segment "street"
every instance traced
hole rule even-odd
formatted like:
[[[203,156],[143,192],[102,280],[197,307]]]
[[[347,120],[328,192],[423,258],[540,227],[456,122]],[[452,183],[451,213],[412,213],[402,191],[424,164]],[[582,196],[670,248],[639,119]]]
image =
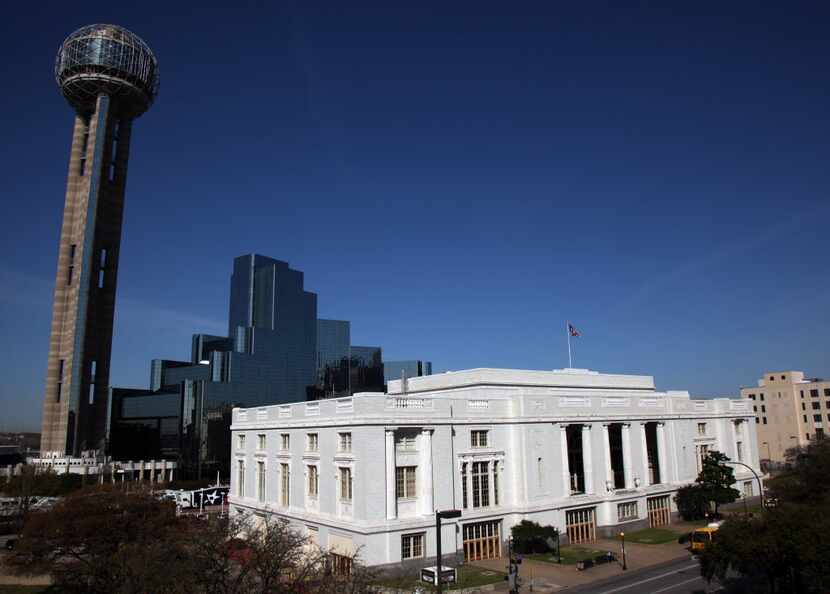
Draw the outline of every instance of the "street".
[[[568,589],[569,592],[582,592],[596,594],[661,594],[665,593],[678,594],[688,594],[704,592],[720,592],[720,586],[715,582],[709,584],[700,574],[700,568],[698,562],[690,558],[683,558],[653,567]]]

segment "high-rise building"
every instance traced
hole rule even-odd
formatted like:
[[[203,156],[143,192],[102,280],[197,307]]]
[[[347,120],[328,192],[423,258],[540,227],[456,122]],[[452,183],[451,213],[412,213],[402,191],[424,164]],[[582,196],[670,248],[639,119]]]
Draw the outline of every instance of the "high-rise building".
[[[116,458],[130,453],[130,459],[161,457],[178,459],[186,474],[195,467],[209,473],[228,468],[231,411],[234,406],[258,406],[313,398],[317,379],[316,365],[317,339],[317,294],[305,291],[303,273],[293,269],[285,262],[258,255],[246,255],[235,258],[230,286],[229,337],[201,334],[193,335],[190,361],[152,360],[149,390],[113,389],[109,442]],[[169,447],[176,435],[172,428],[178,422],[179,449]],[[171,415],[171,400],[180,402],[176,415]],[[134,437],[144,435],[137,448]]]
[[[746,387],[741,389],[741,397],[752,401],[761,459],[776,462],[784,462],[787,450],[808,444],[811,439],[825,437],[830,423],[830,381],[817,378],[805,378],[803,371],[791,371],[767,372],[758,380],[756,387]]]
[[[147,45],[136,35],[118,26],[98,24],[84,27],[71,34],[59,48],[55,66],[55,76],[62,93],[75,112],[75,116],[59,248],[43,409],[41,450],[43,456],[60,456],[102,448],[107,426],[110,360],[118,264],[128,159],[132,122],[151,106],[158,93],[159,81],[157,60]]]
[[[384,379],[386,383],[395,380],[401,380],[403,373],[408,378],[432,375],[432,363],[428,361],[414,360],[403,360],[399,361],[383,361],[384,373]]]
[[[350,322],[341,320],[317,319],[317,383],[315,399],[346,396],[350,395],[349,388],[349,372],[350,330]]]

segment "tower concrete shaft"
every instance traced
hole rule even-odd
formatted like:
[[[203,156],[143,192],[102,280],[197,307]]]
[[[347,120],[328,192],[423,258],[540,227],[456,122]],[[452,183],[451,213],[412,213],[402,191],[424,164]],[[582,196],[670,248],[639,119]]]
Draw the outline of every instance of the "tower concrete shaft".
[[[78,112],[75,119],[58,256],[42,422],[41,455],[78,455],[85,450],[103,449],[107,426],[110,365],[115,300],[129,148],[132,119],[112,109],[110,96],[100,94],[91,113]]]

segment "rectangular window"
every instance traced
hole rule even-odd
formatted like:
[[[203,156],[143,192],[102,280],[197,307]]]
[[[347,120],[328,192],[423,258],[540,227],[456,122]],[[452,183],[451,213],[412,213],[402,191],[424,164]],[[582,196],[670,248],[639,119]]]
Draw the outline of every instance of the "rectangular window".
[[[341,500],[350,502],[352,499],[352,472],[350,467],[340,467],[340,496]]]
[[[238,462],[237,493],[239,497],[245,497],[245,464],[244,460],[239,460]]]
[[[824,430],[821,428],[816,428],[815,431],[815,436],[816,440],[820,440],[824,438]]]
[[[753,400],[757,399],[756,398],[755,394],[749,394],[749,398]]]
[[[396,499],[409,499],[417,497],[416,488],[416,476],[417,466],[408,466],[404,467],[396,467]]]
[[[307,436],[307,450],[310,452],[314,452],[318,451],[319,446],[318,437],[318,433],[309,433]]]
[[[257,437],[257,449],[260,450],[265,450],[266,448],[266,435],[264,434],[258,434]]]
[[[56,389],[56,401],[59,402],[61,401],[62,391],[62,386],[64,374],[65,359],[60,359],[59,362],[58,375],[58,379]]]
[[[259,502],[264,502],[266,493],[265,492],[266,485],[265,468],[265,463],[262,461],[257,461],[257,498]]]
[[[285,463],[280,463],[281,485],[281,496],[280,501],[281,505],[286,507],[289,506],[290,500],[290,469],[289,465]]]
[[[244,434],[239,434],[238,437],[238,449],[244,449],[246,444],[246,435]]]
[[[802,402],[801,405],[802,411],[806,411],[806,403]],[[817,403],[812,403],[815,404]]]
[[[462,505],[463,509],[467,509],[468,505],[468,499],[467,476],[467,468],[468,464],[466,462],[461,464],[461,475],[462,497]]]
[[[807,415],[803,415],[803,422],[805,423],[809,422],[808,421]]]
[[[290,435],[282,432],[281,437],[281,449],[282,451],[286,451],[290,450]]]
[[[820,410],[820,402],[816,401],[815,401],[811,403],[813,411],[814,410]]]
[[[800,396],[803,400],[804,396],[804,391],[802,390],[800,390]]]
[[[498,462],[493,462],[492,470],[493,474],[492,478],[493,482],[493,489],[494,505],[499,505],[499,481],[498,466]]]
[[[422,558],[424,555],[424,533],[418,534],[401,535],[401,555],[402,559]]]
[[[819,422],[819,424],[822,420],[821,416],[820,414],[816,414],[812,417],[814,418],[814,422]]]
[[[765,417],[762,418],[763,424],[765,424],[766,426],[767,422],[767,418]]]
[[[318,467],[311,465],[308,468],[308,495],[311,497],[317,497],[318,493]]]
[[[618,522],[626,521],[638,519],[638,505],[636,501],[633,502],[627,502],[618,504],[617,508],[618,514]]]
[[[489,495],[489,462],[472,462],[472,486],[473,508],[486,507],[490,506]]]
[[[471,430],[471,447],[476,448],[483,448],[488,447],[488,431],[484,430]]]
[[[416,434],[410,431],[400,430],[395,432],[395,441],[396,449],[407,451],[411,451],[416,449]]]
[[[825,388],[824,391],[824,395],[826,396],[830,396],[830,388]]]
[[[819,395],[819,390],[817,389],[810,389],[810,396],[813,397],[818,397]]]
[[[761,405],[761,413],[766,412],[765,405]]]
[[[706,435],[706,423],[698,423],[697,425],[697,429],[698,435]]]
[[[349,432],[345,432],[343,433],[339,433],[339,451],[343,453],[347,453],[352,451],[352,434]]]
[[[758,396],[760,396],[760,401],[764,401],[764,394],[762,393]]]

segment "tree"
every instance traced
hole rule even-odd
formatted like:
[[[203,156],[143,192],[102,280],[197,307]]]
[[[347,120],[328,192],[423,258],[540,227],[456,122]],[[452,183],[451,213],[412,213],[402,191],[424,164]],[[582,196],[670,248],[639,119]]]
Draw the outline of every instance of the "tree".
[[[356,555],[349,558],[350,575],[335,575],[332,553],[310,543],[307,537],[281,520],[255,520],[249,516],[200,520],[190,516],[177,517],[172,504],[159,501],[148,491],[138,490],[128,493],[107,485],[87,489],[69,496],[49,511],[33,514],[24,529],[11,563],[21,573],[50,572],[59,591],[73,593],[237,594],[256,592],[267,594],[318,592],[325,594],[350,594],[367,591],[374,574],[362,565]]]
[[[183,557],[185,551],[177,550],[175,535],[177,520],[173,504],[160,502],[146,492],[124,493],[107,486],[82,490],[65,498],[49,511],[32,514],[25,525],[11,564],[23,572],[50,572],[60,591],[69,593],[144,592],[174,593],[183,591],[175,572],[182,566],[175,561]]]
[[[513,547],[516,552],[524,554],[539,553],[546,553],[554,548],[557,537],[558,530],[552,526],[542,526],[538,523],[526,520],[522,520],[520,523],[512,527],[511,532],[513,539]],[[550,546],[552,542],[554,546]]]
[[[705,549],[701,556],[701,572],[707,579],[718,578],[723,582],[733,571],[741,575],[743,582],[739,585],[740,591],[783,593],[788,592],[821,593],[830,591],[830,566],[826,562],[826,552],[830,546],[830,442],[816,441],[804,448],[793,450],[788,454],[789,466],[787,471],[770,482],[770,493],[779,500],[779,505],[753,518],[731,517],[718,530],[713,544]]]
[[[696,480],[697,484],[701,487],[702,493],[706,500],[714,504],[715,516],[718,516],[720,505],[733,502],[739,498],[741,494],[738,490],[732,487],[735,482],[734,469],[725,463],[729,458],[724,454],[718,451],[712,451],[702,460],[702,468]]]
[[[709,501],[706,493],[702,485],[696,483],[680,487],[674,497],[674,499],[679,513],[685,521],[692,521],[704,518],[709,508]]]

